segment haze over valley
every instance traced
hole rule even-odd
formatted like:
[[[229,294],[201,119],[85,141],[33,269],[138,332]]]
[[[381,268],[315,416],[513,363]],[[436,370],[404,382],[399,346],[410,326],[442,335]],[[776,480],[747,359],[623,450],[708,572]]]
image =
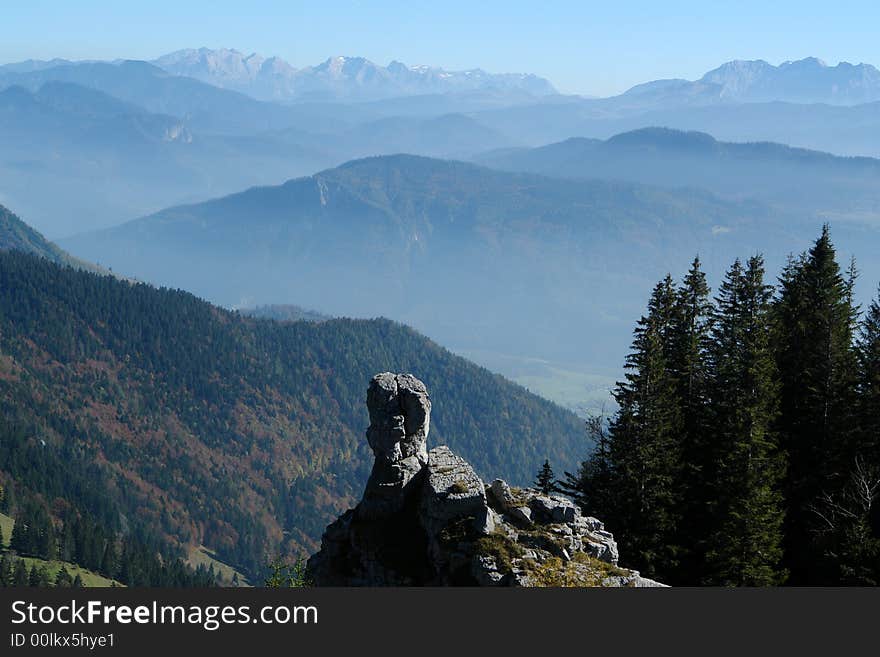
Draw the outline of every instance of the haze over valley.
[[[151,61],[32,61],[0,66],[0,127],[6,146],[0,159],[0,200],[77,256],[147,282],[188,289],[228,308],[291,303],[336,316],[385,316],[408,323],[444,344],[575,409],[601,405],[618,372],[629,326],[653,280],[697,253],[716,277],[731,257],[762,250],[774,267],[807,242],[808,229],[832,220],[842,249],[874,243],[880,203],[880,145],[880,76],[872,66],[827,65],[813,58],[776,66],[759,61],[726,63],[693,82],[672,80],[644,83],[619,96],[599,99],[560,95],[551,82],[534,74],[490,74],[480,70],[453,72],[430,66],[379,65],[359,57],[333,57],[318,65],[298,68],[276,58],[203,48],[174,52]],[[372,267],[379,253],[395,266]],[[865,278],[875,277],[874,263],[863,262]],[[636,247],[641,255],[635,263],[625,255]]]

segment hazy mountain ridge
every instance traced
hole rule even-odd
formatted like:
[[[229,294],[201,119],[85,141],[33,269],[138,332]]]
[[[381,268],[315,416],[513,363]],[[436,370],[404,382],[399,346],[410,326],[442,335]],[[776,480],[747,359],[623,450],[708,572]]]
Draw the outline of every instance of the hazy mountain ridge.
[[[862,63],[855,65],[848,62],[841,62],[835,66],[829,66],[818,58],[810,57],[796,61],[788,61],[776,66],[762,60],[746,61],[739,60],[728,62],[704,75],[700,82],[718,84],[722,98],[740,101],[759,102],[778,100],[803,103],[856,104],[880,101],[880,70],[869,64]]]
[[[557,177],[620,180],[672,187],[699,187],[729,198],[753,198],[811,216],[818,222],[824,219],[849,219],[880,226],[880,159],[861,157],[845,157],[768,142],[738,143],[722,142],[705,133],[687,132],[665,128],[646,128],[616,135],[604,141],[576,138],[533,149],[509,149],[476,157],[477,162],[505,170],[530,172]]]
[[[253,136],[208,135],[192,132],[186,119],[150,112],[133,103],[125,102],[96,89],[68,82],[48,81],[32,91],[17,85],[0,90],[0,139],[5,147],[0,152],[0,198],[52,237],[115,224],[171,204],[209,198],[255,184],[280,181],[337,163],[343,158],[326,153],[317,146],[304,146],[292,140]]]
[[[61,249],[47,240],[5,207],[0,206],[0,250],[16,250],[40,256],[58,264],[66,264],[65,255]]]
[[[0,251],[17,251],[41,257],[55,264],[101,273],[106,273],[101,268],[73,257],[55,244],[47,240],[38,232],[25,223],[16,215],[0,204]]]
[[[557,103],[524,104],[514,107],[481,110],[472,114],[473,118],[506,134],[515,134],[523,143],[537,146],[576,137],[606,139],[620,133],[653,126],[660,126],[686,131],[702,131],[726,141],[770,141],[842,155],[880,157],[880,102],[849,106],[839,106],[823,104],[800,104],[776,101],[764,103],[702,102],[691,103],[683,102],[676,95],[669,103],[633,98],[626,102],[623,96],[610,99],[588,100],[571,99]]]
[[[263,100],[373,100],[393,97],[484,90],[518,90],[535,95],[555,94],[556,90],[547,80],[531,74],[491,74],[479,69],[451,71],[429,66],[408,66],[396,60],[383,67],[361,57],[333,56],[319,64],[297,69],[278,57],[264,57],[255,53],[247,55],[236,50],[199,48],[180,50],[157,58],[152,63],[170,73],[191,77],[222,87],[234,89]]]
[[[708,102],[768,102],[777,101],[808,104],[817,103],[853,105],[880,101],[880,70],[869,64],[854,65],[844,61],[833,67],[813,56],[796,61],[787,61],[775,66],[763,60],[736,60],[728,62],[708,72],[698,80],[692,81],[677,79],[651,81],[635,86],[621,96],[640,97],[652,96],[669,99],[676,96],[680,99],[688,96]]]
[[[106,62],[73,63],[22,72],[0,68],[0,88],[16,85],[35,91],[48,82],[68,82],[98,90],[153,113],[166,114],[186,119],[190,127],[205,132],[228,134],[244,134],[290,127],[296,124],[296,115],[280,105],[258,101],[238,92],[220,88],[195,79],[173,75],[144,61],[124,60],[112,63]]]
[[[655,126],[704,131],[727,141],[772,141],[842,154],[880,156],[880,102],[850,106],[814,104],[739,102],[720,96],[716,82],[667,81],[612,98],[590,99],[556,95],[536,96],[520,88],[495,87],[357,102],[266,102],[186,76],[172,74],[145,61],[76,62],[46,61],[0,66],[0,132],[6,148],[0,153],[0,201],[18,209],[51,238],[120,223],[173,205],[200,201],[257,185],[274,184],[369,155],[401,153],[467,159],[485,151],[520,146],[538,146],[574,137],[605,138],[633,129]],[[321,74],[344,85],[360,83],[344,77],[367,65],[351,59],[346,66],[324,66]],[[250,76],[257,63],[245,57],[241,65]]]
[[[110,230],[79,236],[61,243],[84,258],[101,254],[127,273],[155,283],[182,286],[230,308],[292,301],[330,315],[387,316],[417,328],[455,350],[509,354],[567,363],[578,372],[615,371],[629,340],[626,328],[655,280],[699,252],[710,272],[725,267],[731,255],[747,254],[765,244],[785,244],[785,253],[771,254],[782,261],[790,248],[788,234],[800,221],[814,229],[811,219],[781,214],[759,203],[727,200],[696,190],[668,190],[624,182],[565,180],[496,171],[469,164],[410,156],[372,157],[278,186],[257,188],[206,203],[173,208]]]
[[[509,137],[459,113],[431,117],[382,117],[383,111],[345,106],[302,105],[290,108],[261,102],[196,81],[172,76],[147,64],[124,62],[114,64],[67,65],[0,77],[0,135],[5,147],[0,154],[0,200],[19,209],[52,238],[115,224],[178,203],[202,200],[259,184],[273,184],[366,155],[411,152],[444,157],[469,157],[481,151],[516,144]],[[157,112],[164,107],[172,113]]]

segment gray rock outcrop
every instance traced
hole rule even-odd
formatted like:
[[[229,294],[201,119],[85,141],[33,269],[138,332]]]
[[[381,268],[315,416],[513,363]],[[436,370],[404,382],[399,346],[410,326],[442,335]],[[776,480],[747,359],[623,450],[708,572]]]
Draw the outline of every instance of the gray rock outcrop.
[[[386,373],[377,374],[370,383],[367,395],[370,425],[366,432],[367,440],[374,454],[375,460],[358,513],[363,518],[384,518],[397,512],[403,507],[407,494],[407,487],[428,463],[427,438],[429,430],[431,404],[425,385],[412,375]]]
[[[583,515],[580,508],[569,499],[526,488],[514,488],[498,478],[487,487],[470,465],[444,445],[426,451],[431,405],[425,385],[410,374],[381,373],[371,380],[367,395],[370,423],[366,436],[376,459],[361,502],[326,528],[320,551],[308,561],[309,576],[318,585],[359,586],[416,585],[557,586],[664,586],[618,565],[617,543],[599,520]]]

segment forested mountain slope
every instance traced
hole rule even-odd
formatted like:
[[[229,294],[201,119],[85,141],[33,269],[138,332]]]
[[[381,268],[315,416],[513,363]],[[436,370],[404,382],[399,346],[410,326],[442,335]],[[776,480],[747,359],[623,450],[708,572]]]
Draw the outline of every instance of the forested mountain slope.
[[[182,546],[202,544],[216,550],[220,558],[254,574],[275,554],[302,554],[312,549],[325,524],[360,495],[370,461],[362,435],[368,421],[363,403],[367,381],[377,372],[386,370],[415,372],[438,395],[431,430],[432,443],[448,443],[483,472],[500,473],[518,483],[528,481],[545,457],[565,468],[585,449],[585,436],[577,417],[456,356],[402,325],[385,320],[336,320],[284,323],[248,318],[216,308],[184,292],[159,289],[65,268],[20,252],[0,253],[0,406],[5,435],[0,480],[18,501],[30,500],[51,514],[72,506],[84,508],[110,532],[142,530]]]
[[[480,352],[557,362],[584,373],[619,369],[618,356],[626,348],[629,319],[640,311],[641,300],[657,278],[700,253],[710,273],[720,273],[731,256],[764,247],[769,258],[781,264],[800,235],[810,235],[817,223],[809,217],[787,215],[755,202],[728,200],[698,190],[668,190],[631,183],[554,179],[537,175],[497,171],[460,162],[401,155],[363,159],[278,186],[257,188],[201,204],[175,207],[109,230],[61,241],[74,254],[113,265],[114,269],[157,284],[179,286],[227,307],[251,307],[262,304],[295,303],[329,315],[386,316],[416,328],[453,350],[470,353]]]

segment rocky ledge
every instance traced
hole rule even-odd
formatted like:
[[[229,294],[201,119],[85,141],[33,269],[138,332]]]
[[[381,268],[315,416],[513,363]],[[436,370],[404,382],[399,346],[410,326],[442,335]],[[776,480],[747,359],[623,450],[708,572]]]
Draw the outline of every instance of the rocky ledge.
[[[366,396],[371,423],[366,436],[376,458],[362,501],[326,528],[321,549],[308,562],[309,575],[316,585],[343,586],[424,586],[428,585],[657,587],[663,585],[640,576],[638,572],[618,566],[617,542],[598,519],[584,516],[579,507],[570,500],[527,488],[514,488],[498,478],[487,487],[469,464],[444,445],[427,451],[431,404],[425,385],[411,374],[380,373],[372,379]]]

